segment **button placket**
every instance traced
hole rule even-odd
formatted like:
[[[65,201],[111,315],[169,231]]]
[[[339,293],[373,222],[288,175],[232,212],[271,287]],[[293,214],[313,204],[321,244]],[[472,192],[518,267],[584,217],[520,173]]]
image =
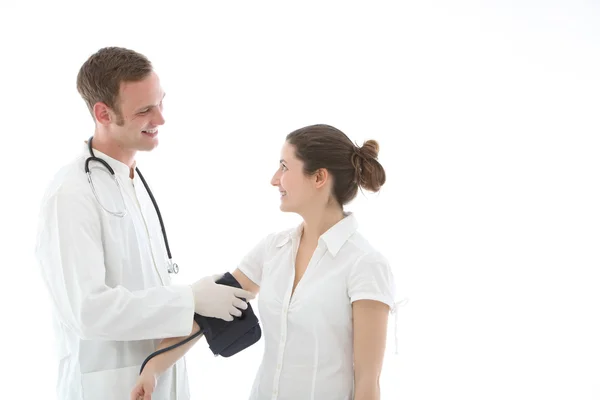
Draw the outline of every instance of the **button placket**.
[[[272,400],[277,400],[279,382],[283,364],[283,360],[287,335],[288,315],[289,307],[291,300],[294,277],[292,274],[287,292],[284,298],[281,315],[280,326],[281,331],[278,351],[277,364],[276,366],[272,396]]]

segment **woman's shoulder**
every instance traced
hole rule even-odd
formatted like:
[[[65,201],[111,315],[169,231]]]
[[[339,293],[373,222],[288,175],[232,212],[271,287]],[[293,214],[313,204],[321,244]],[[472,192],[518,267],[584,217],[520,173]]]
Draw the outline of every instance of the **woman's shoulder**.
[[[351,249],[355,252],[356,257],[365,261],[383,262],[387,262],[386,257],[380,252],[378,248],[374,245],[364,236],[358,231],[356,231],[349,240],[349,244]]]

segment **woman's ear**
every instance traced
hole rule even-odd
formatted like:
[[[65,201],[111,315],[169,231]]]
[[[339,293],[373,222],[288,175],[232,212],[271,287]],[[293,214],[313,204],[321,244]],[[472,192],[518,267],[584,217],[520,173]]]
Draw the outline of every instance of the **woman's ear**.
[[[316,171],[314,175],[315,179],[316,188],[320,188],[324,186],[327,182],[329,179],[329,175],[328,171],[324,168],[321,168]]]

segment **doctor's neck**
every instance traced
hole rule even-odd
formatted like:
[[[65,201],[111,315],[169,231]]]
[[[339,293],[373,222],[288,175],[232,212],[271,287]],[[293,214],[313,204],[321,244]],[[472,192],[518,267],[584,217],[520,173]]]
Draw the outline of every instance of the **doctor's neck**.
[[[303,220],[303,233],[302,235],[305,240],[312,241],[317,241],[319,237],[344,218],[343,210],[336,204],[329,204],[324,208],[312,209],[302,214]]]
[[[116,142],[100,132],[97,129],[94,134],[92,144],[94,148],[110,157],[127,165],[130,169],[130,177],[133,177],[133,170],[135,163],[136,150],[124,148],[120,143]]]

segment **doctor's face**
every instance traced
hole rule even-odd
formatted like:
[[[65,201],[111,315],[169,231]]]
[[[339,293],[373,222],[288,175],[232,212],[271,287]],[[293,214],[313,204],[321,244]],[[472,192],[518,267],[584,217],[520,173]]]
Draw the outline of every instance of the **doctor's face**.
[[[111,111],[110,136],[123,150],[138,151],[149,151],[155,148],[158,144],[159,127],[164,124],[163,109],[163,103],[164,93],[161,87],[159,79],[155,72],[151,72],[147,77],[140,81],[134,82],[123,82],[120,87],[118,104],[119,112]]]
[[[304,163],[295,156],[295,147],[287,142],[282,146],[279,168],[272,178],[271,184],[279,189],[281,202],[280,207],[281,211],[288,212],[293,212],[301,214],[308,209],[315,199],[317,194],[313,181],[310,176],[305,175],[304,170]]]

